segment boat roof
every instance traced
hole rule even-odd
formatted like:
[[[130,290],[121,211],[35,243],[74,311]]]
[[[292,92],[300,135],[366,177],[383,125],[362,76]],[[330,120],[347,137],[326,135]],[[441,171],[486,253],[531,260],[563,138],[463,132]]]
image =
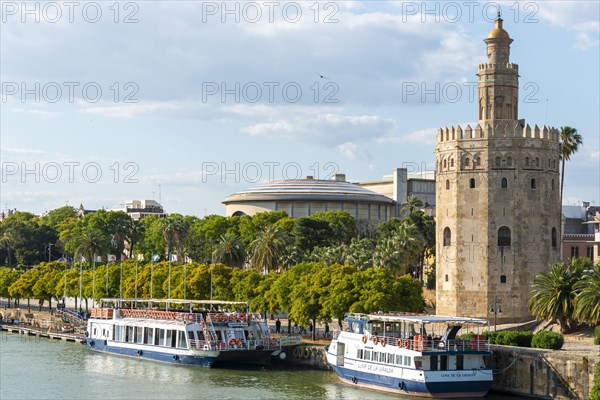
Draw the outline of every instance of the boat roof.
[[[426,323],[445,323],[464,324],[468,323],[475,324],[481,324],[488,325],[488,320],[484,319],[467,317],[434,315],[405,313],[386,313],[368,314],[352,313],[348,315],[348,318],[359,320],[370,321],[398,322],[402,321],[425,324]]]
[[[149,303],[160,303],[196,305],[239,305],[248,306],[248,302],[225,301],[221,300],[199,300],[177,299],[159,299],[137,298],[101,298],[100,301],[102,303],[112,303],[116,304],[128,302]]]

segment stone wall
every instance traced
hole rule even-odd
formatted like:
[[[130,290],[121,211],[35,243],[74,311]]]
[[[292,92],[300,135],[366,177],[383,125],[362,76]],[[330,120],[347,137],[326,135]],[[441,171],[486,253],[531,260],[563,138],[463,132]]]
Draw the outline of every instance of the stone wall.
[[[593,385],[595,365],[599,358],[597,354],[585,355],[562,351],[556,351],[537,349],[528,349],[493,345],[489,362],[494,372],[494,382],[492,390],[512,394],[552,399],[587,399]]]

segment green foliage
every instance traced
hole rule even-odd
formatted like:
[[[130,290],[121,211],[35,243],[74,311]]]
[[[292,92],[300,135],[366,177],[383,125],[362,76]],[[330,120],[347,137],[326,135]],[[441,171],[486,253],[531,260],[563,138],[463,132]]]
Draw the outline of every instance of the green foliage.
[[[600,265],[592,266],[591,260],[587,259],[579,259],[583,264],[582,269],[591,272],[587,272],[582,275],[582,279],[575,283],[574,288],[576,293],[575,300],[575,310],[574,317],[577,321],[589,324],[594,325],[600,322]]]
[[[436,271],[435,262],[431,267],[431,271],[427,274],[426,285],[427,289],[432,290],[436,289]]]
[[[587,400],[600,400],[600,361],[596,364],[594,380],[594,384],[592,388],[590,396]]]
[[[564,343],[564,336],[559,333],[547,331],[540,331],[533,336],[531,343],[531,347],[538,348],[558,350],[561,349]]]
[[[531,347],[531,343],[533,338],[533,332],[529,331],[522,332],[520,331],[499,331],[495,332],[490,332],[490,343],[494,344],[512,346],[527,347]]]
[[[595,331],[594,344],[596,345],[600,345],[600,325],[595,327]]]
[[[544,319],[552,321],[558,321],[562,332],[566,332],[574,326],[574,322],[573,318],[575,306],[575,284],[582,278],[583,264],[577,259],[572,259],[569,265],[557,264],[552,265],[549,272],[545,274],[541,274],[535,277],[532,286],[532,296],[529,301],[529,310],[535,315],[537,319]]]

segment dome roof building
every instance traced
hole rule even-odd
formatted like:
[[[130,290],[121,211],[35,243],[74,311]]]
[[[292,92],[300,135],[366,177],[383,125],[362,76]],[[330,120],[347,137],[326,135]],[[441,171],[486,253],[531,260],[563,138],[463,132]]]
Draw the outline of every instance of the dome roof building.
[[[259,212],[282,210],[293,218],[310,216],[318,212],[334,210],[339,211],[346,211],[356,219],[364,219],[376,222],[385,221],[394,216],[395,206],[395,201],[385,196],[346,181],[344,174],[337,174],[334,180],[321,180],[312,178],[275,181],[238,192],[226,197],[224,201],[227,216],[253,215]]]

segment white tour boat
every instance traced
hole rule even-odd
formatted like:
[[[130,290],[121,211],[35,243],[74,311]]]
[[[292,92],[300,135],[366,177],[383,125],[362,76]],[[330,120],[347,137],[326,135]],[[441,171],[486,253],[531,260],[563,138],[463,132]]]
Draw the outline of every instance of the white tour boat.
[[[301,343],[301,338],[294,337],[271,338],[269,327],[260,314],[248,312],[248,302],[206,301],[171,299],[101,299],[99,308],[92,309],[87,325],[85,345],[91,350],[183,365],[210,367],[220,363],[236,363],[269,364],[271,357],[285,358],[285,350],[287,346],[293,346]]]
[[[489,340],[482,334],[489,331],[489,321],[482,319],[432,315],[422,315],[403,313],[379,313],[375,314],[350,314],[345,320],[348,329],[334,332],[333,339],[327,350],[327,361],[343,382],[366,388],[404,395],[441,398],[484,397],[490,389],[493,381],[492,370],[486,366],[484,357],[490,355]],[[471,333],[468,338],[457,336],[464,333]]]

